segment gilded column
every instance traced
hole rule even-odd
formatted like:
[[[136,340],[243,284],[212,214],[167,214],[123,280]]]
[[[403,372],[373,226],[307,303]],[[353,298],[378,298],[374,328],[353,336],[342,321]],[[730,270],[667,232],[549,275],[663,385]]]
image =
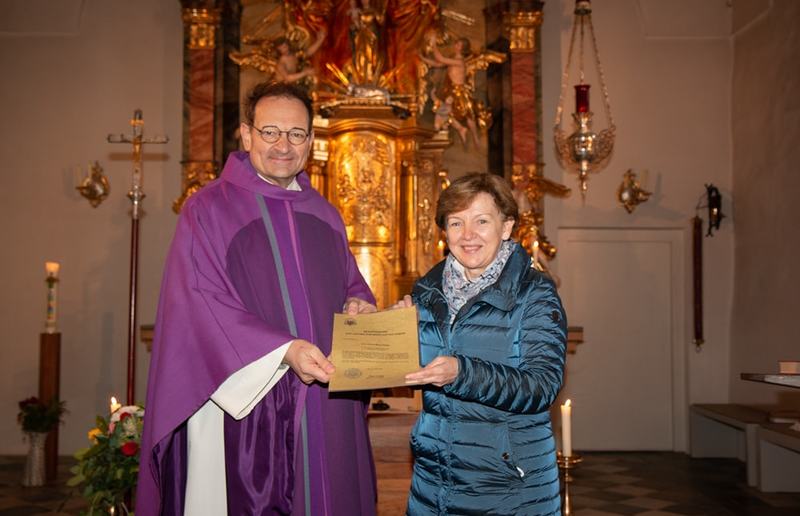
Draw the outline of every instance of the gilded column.
[[[185,34],[184,81],[184,117],[182,179],[182,194],[173,204],[174,211],[178,212],[188,197],[208,182],[216,177],[217,164],[214,159],[215,145],[215,54],[217,30],[220,20],[220,12],[217,8],[192,6],[183,8],[183,17]]]

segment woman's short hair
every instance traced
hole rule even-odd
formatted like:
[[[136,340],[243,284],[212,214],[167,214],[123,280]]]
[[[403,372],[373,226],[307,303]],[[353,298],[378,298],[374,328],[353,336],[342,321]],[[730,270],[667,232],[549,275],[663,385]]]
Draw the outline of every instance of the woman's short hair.
[[[471,173],[453,181],[441,194],[437,204],[436,215],[436,223],[439,228],[445,229],[447,216],[451,214],[468,208],[476,196],[480,193],[486,193],[491,196],[500,212],[507,219],[518,220],[519,214],[518,206],[508,182],[503,178],[497,175],[489,173]]]

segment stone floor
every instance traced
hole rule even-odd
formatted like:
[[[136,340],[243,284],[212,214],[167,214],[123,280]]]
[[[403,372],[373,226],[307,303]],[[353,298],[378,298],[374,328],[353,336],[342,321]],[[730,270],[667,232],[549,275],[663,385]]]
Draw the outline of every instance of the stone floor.
[[[735,515],[772,516],[800,516],[800,493],[762,493],[746,486],[744,465],[736,460],[722,459],[693,459],[682,453],[659,452],[583,453],[583,461],[574,472],[574,480],[570,487],[573,514],[577,516],[602,516],[625,515],[656,516],[686,515],[727,516]],[[416,416],[408,414],[380,414],[369,418],[378,477],[379,495],[378,516],[403,515],[410,480],[411,460],[406,438]],[[60,465],[58,481],[52,485],[36,488],[23,488],[20,483],[24,461],[22,457],[0,457],[0,515],[74,515],[87,506],[75,491],[65,486],[73,459],[63,458]]]

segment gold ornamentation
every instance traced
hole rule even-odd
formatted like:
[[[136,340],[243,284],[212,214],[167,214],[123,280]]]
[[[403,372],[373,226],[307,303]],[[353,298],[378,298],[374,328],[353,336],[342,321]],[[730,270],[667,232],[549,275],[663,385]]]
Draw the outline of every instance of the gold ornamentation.
[[[193,50],[208,49],[215,49],[215,30],[220,20],[220,13],[219,9],[200,8],[184,8],[183,13],[183,20],[189,31],[189,49]]]
[[[640,184],[635,173],[629,168],[624,174],[622,183],[618,186],[617,197],[619,201],[630,215],[640,203],[646,202],[652,193],[643,189]]]
[[[336,189],[336,197],[343,216],[350,240],[362,242],[389,242],[394,228],[392,209],[394,205],[394,155],[392,142],[384,135],[374,132],[360,132],[342,135],[335,141],[331,159],[337,168]]]
[[[393,289],[393,269],[392,264],[396,257],[390,247],[386,247],[352,244],[351,247],[359,269],[367,282],[376,298],[376,303],[379,308],[388,307],[396,301]]]
[[[327,184],[326,171],[326,161],[314,159],[310,159],[306,168],[312,187],[323,195],[327,194],[326,188]]]
[[[317,117],[314,121],[315,143],[309,173],[316,177],[315,166],[322,168],[319,177],[326,186],[321,189],[342,215],[350,246],[359,264],[359,268],[375,294],[381,307],[394,303],[399,297],[410,292],[415,281],[437,261],[441,259],[441,251],[437,248],[433,214],[439,193],[439,182],[447,178],[439,175],[442,153],[451,143],[428,127],[421,126],[416,118],[398,119],[387,106],[361,105],[339,106],[332,118]]]
[[[208,183],[217,178],[217,169],[215,161],[186,161],[182,163],[183,169],[182,173],[183,177],[182,182],[182,194],[173,203],[173,212],[179,213],[188,198]]]
[[[242,36],[242,44],[254,46],[251,50],[230,52],[228,57],[242,68],[253,68],[266,76],[262,79],[268,81],[272,80],[289,83],[299,83],[310,90],[316,87],[316,72],[309,60],[321,47],[327,35],[325,27],[317,32],[316,38],[313,42],[308,31],[290,22],[286,17],[279,33],[273,28],[280,13],[280,8],[276,8],[261,20],[257,27],[249,34]]]
[[[369,1],[362,0],[360,7],[353,1],[350,12],[353,54],[349,65],[344,68],[355,84],[361,86],[366,85],[375,86],[379,85],[384,64],[384,55],[381,49],[380,40],[383,30],[386,4],[377,9],[371,6]]]
[[[472,52],[469,39],[462,37],[457,38],[453,44],[452,55],[446,56],[438,49],[436,34],[430,34],[425,52],[419,55],[424,64],[431,69],[440,68],[446,69],[446,74],[443,80],[433,83],[430,92],[430,97],[433,101],[434,125],[437,130],[445,130],[452,126],[460,136],[462,144],[466,145],[469,133],[475,146],[479,146],[479,128],[485,131],[491,124],[491,112],[484,103],[475,100],[475,76],[478,71],[487,69],[490,64],[503,62],[507,58],[504,54],[489,50],[477,54]]]
[[[535,259],[538,266],[542,263],[538,260],[538,253],[542,253],[549,259],[554,259],[557,253],[557,248],[551,244],[543,231],[544,221],[543,207],[541,202],[545,195],[563,198],[570,194],[571,190],[566,186],[545,178],[541,172],[541,167],[534,164],[513,164],[512,169],[512,183],[520,211],[520,219],[516,229],[519,242]]]
[[[510,42],[510,52],[525,52],[530,53],[535,51],[536,36],[536,32],[542,21],[542,11],[534,11],[530,12],[506,13],[504,17],[505,28]]]
[[[81,182],[76,188],[83,197],[87,199],[92,207],[97,207],[107,198],[110,192],[110,184],[107,177],[103,173],[103,169],[96,160],[94,163],[89,165],[90,172]]]
[[[432,249],[434,234],[434,229],[435,225],[433,222],[434,214],[430,200],[425,196],[418,205],[417,229],[417,233],[423,247],[422,251],[426,254],[430,253]]]

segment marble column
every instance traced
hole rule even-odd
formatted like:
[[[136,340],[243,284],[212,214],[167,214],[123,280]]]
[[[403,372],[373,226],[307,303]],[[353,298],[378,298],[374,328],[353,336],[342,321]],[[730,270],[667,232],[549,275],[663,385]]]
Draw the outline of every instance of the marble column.
[[[220,21],[220,9],[203,7],[184,7],[183,16],[185,32],[184,85],[184,117],[182,179],[182,194],[173,204],[174,211],[178,212],[191,194],[216,177],[217,164],[215,160],[215,94],[216,82],[215,53],[217,33],[217,27]]]
[[[538,170],[540,139],[540,121],[541,117],[538,87],[538,64],[537,33],[542,21],[542,12],[538,10],[504,14],[504,22],[510,45],[511,97],[513,111],[511,115],[512,165],[534,165]]]

